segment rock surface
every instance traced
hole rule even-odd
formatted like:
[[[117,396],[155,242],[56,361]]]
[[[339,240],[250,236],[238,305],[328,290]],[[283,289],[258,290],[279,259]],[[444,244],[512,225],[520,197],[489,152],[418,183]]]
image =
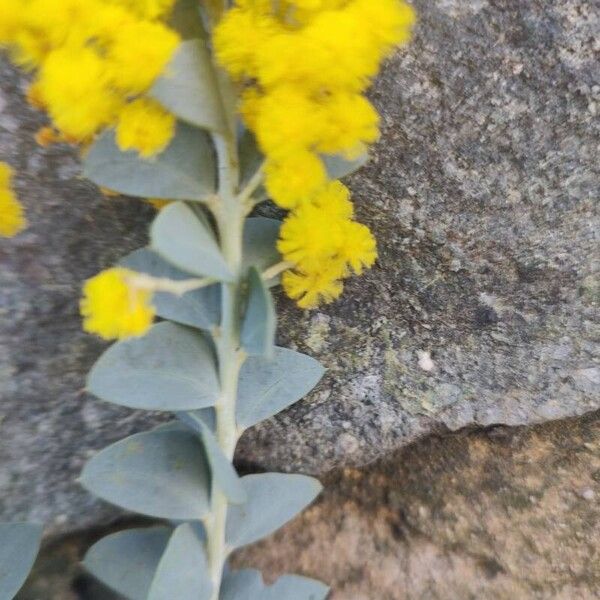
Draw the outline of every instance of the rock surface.
[[[368,468],[339,470],[326,477],[326,490],[320,501],[291,524],[264,542],[238,553],[234,565],[259,567],[271,580],[288,571],[321,578],[332,585],[331,600],[591,600],[600,597],[600,502],[600,413],[581,418],[528,429],[495,428],[491,431],[431,438],[394,454]],[[42,555],[31,581],[18,600],[115,600],[114,596],[104,593],[88,578],[81,578],[77,563],[99,532],[52,543]]]
[[[281,299],[280,342],[318,356],[330,371],[314,395],[283,415],[249,432],[241,442],[238,460],[263,467],[321,473],[333,467],[362,465],[429,433],[495,424],[520,425],[581,414],[600,407],[599,326],[600,276],[597,149],[600,138],[597,33],[600,23],[595,0],[570,0],[549,4],[542,0],[419,0],[420,23],[414,43],[388,63],[372,94],[383,114],[383,137],[369,166],[351,179],[361,219],[373,227],[380,242],[380,263],[366,276],[350,284],[343,300],[325,310],[303,314]],[[147,418],[84,397],[83,377],[103,345],[80,332],[76,303],[81,281],[144,242],[151,211],[136,201],[104,198],[80,177],[75,157],[66,147],[37,148],[31,139],[41,120],[22,102],[25,81],[4,64],[0,68],[0,160],[7,160],[18,170],[17,186],[27,206],[32,228],[17,239],[0,242],[0,519],[31,518],[45,520],[53,532],[99,523],[113,511],[97,505],[73,483],[84,461],[94,450],[147,425]]]

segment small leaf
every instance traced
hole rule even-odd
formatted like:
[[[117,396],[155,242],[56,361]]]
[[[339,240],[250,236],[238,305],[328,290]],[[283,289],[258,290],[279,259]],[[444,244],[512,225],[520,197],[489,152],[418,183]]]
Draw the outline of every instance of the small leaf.
[[[247,306],[241,329],[241,340],[243,348],[249,356],[256,355],[270,358],[273,356],[276,325],[276,318],[274,305],[272,297],[260,274],[255,267],[250,267],[248,281],[249,289]]]
[[[324,600],[329,592],[329,588],[321,582],[308,578],[295,575],[284,575],[277,580],[273,585],[267,588],[267,592],[263,597],[264,600]]]
[[[184,123],[178,123],[175,137],[165,151],[152,159],[142,159],[136,151],[122,152],[116,145],[114,131],[105,131],[91,147],[84,161],[84,176],[98,185],[124,194],[146,198],[160,198],[178,200],[204,201],[216,190],[216,167],[214,149],[209,136],[204,132]]]
[[[318,383],[324,373],[324,368],[313,358],[291,350],[276,347],[274,359],[270,360],[263,357],[249,357],[241,368],[236,413],[239,428],[248,428],[276,414],[302,398]]]
[[[203,541],[196,531],[196,527],[190,523],[184,523],[176,528],[170,539],[156,571],[147,600],[210,600],[212,593],[212,588]]]
[[[98,360],[89,374],[87,384],[89,391],[103,400],[131,408],[166,411],[199,409],[213,405],[220,392],[216,365],[211,346],[205,336],[199,331],[170,322],[155,324],[144,337],[124,340],[112,345]]]
[[[224,575],[221,587],[219,600],[263,600],[264,585],[262,577],[259,571],[248,569],[237,571],[230,571]]]
[[[247,219],[244,226],[243,241],[244,246],[243,251],[243,268],[248,269],[251,265],[261,272],[281,261],[281,256],[276,246],[281,226],[281,222],[277,220],[263,217],[253,217]]]
[[[201,424],[205,424],[214,435],[216,428],[216,415],[214,407],[207,408],[198,410],[177,412],[176,417],[199,434],[202,434],[202,429]]]
[[[285,575],[281,577],[271,586],[266,586],[263,581],[262,576],[257,570],[245,570],[228,572],[224,576],[221,589],[220,600],[324,600],[329,591],[328,587],[318,581],[294,575]]]
[[[201,329],[209,330],[219,323],[221,299],[220,285],[216,284],[185,293],[181,297],[174,294],[162,292],[154,294],[152,301],[158,316],[173,321]],[[165,278],[173,280],[181,280],[188,279],[195,276],[178,269],[147,247],[133,252],[120,261],[120,265],[126,268],[158,278]]]
[[[149,528],[132,529],[112,534],[100,540],[89,549],[84,559],[83,564],[87,571],[109,587],[129,600],[147,600],[149,591],[158,565],[168,543],[172,530],[166,527],[153,527]]]
[[[330,179],[341,179],[360,169],[368,162],[369,158],[368,154],[365,154],[353,160],[349,160],[339,155],[323,155],[322,158],[324,162]]]
[[[221,102],[218,91],[218,85],[210,55],[203,40],[193,39],[181,43],[171,62],[166,68],[164,74],[159,78],[150,91],[150,95],[176,116],[193,125],[211,130],[223,130],[225,126]]]
[[[90,492],[111,503],[126,509],[159,518],[183,520],[198,520],[203,518],[210,508],[209,494],[210,476],[202,445],[196,435],[189,431],[163,430],[137,434],[120,441],[101,451],[86,464],[81,477],[81,483]]]
[[[240,182],[242,188],[252,179],[264,162],[265,158],[258,147],[255,136],[250,130],[245,129],[240,133],[238,147],[240,167]]]
[[[196,411],[191,413],[178,413],[178,418],[199,434],[205,449],[207,460],[210,466],[211,474],[213,481],[221,490],[230,501],[235,504],[240,504],[246,501],[246,492],[236,471],[230,461],[224,454],[213,434],[211,429],[196,413],[200,411]]]
[[[0,598],[8,600],[12,599],[24,583],[33,565],[39,549],[43,531],[43,526],[33,523],[21,522],[19,523],[0,523]]]
[[[241,480],[245,488],[248,498],[246,502],[239,506],[231,506],[228,514],[226,528],[226,537],[229,547],[235,548],[252,543],[274,532],[290,520],[314,500],[323,488],[316,479],[301,475],[293,475],[273,473],[244,476]]]
[[[152,248],[168,261],[178,268],[198,276],[206,276],[225,281],[232,281],[232,275],[221,253],[213,234],[185,203],[178,202],[171,204],[162,210],[153,222],[150,233]]]

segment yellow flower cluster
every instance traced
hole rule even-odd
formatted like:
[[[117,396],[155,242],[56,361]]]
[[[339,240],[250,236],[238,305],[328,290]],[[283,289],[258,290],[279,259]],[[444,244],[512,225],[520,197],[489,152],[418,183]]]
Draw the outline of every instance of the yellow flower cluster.
[[[293,270],[285,273],[282,280],[286,292],[303,307],[310,308],[339,297],[343,288],[342,279],[372,265],[376,257],[375,241],[367,228],[353,221],[348,191],[339,183],[329,183],[321,154],[340,154],[350,159],[359,157],[379,136],[379,116],[364,94],[383,61],[397,45],[409,39],[415,16],[411,6],[400,0],[238,0],[225,15],[214,32],[214,45],[218,60],[243,87],[240,111],[247,125],[254,132],[265,157],[265,184],[271,198],[280,206],[291,211],[283,226],[279,246],[285,260],[294,264]]]
[[[7,47],[16,64],[37,72],[29,96],[34,103],[46,110],[63,138],[75,142],[88,142],[100,129],[117,125],[120,140],[125,140],[128,148],[136,148],[145,156],[161,151],[174,133],[174,119],[165,117],[162,111],[136,101],[147,90],[164,69],[179,43],[178,35],[159,20],[172,10],[174,0],[0,0],[0,47]]]
[[[0,162],[0,237],[13,237],[25,228],[26,224],[23,209],[16,197],[11,186],[12,170],[6,163]]]
[[[351,158],[363,153],[366,145],[378,138],[378,114],[363,94],[378,70],[381,62],[396,45],[408,39],[414,19],[414,11],[401,0],[265,0],[238,0],[235,7],[226,14],[215,31],[214,40],[217,58],[233,77],[247,83],[242,102],[241,111],[249,127],[255,132],[260,146],[268,159],[266,185],[273,199],[284,208],[292,208],[325,183],[326,173],[319,153],[343,154]],[[304,173],[289,179],[288,175],[297,170]]]
[[[328,184],[304,202],[288,216],[282,227],[278,248],[286,260],[294,264],[294,270],[285,272],[282,277],[282,284],[287,294],[303,308],[313,308],[322,302],[331,302],[343,292],[342,280],[353,273],[360,274],[375,262],[377,255],[375,240],[367,227],[352,220],[353,207],[349,197],[349,191],[339,180]]]
[[[155,309],[151,304],[152,292],[147,289],[141,289],[132,284],[132,277],[136,274],[124,268],[112,268],[102,272],[85,282],[83,289],[83,297],[80,303],[80,310],[84,319],[83,324],[84,330],[96,334],[105,339],[121,339],[126,337],[143,335],[150,328],[155,316]]]

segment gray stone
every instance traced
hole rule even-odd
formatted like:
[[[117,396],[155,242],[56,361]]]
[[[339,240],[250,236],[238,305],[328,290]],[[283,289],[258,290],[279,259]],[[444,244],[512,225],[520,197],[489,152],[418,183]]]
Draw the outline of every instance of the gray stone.
[[[246,434],[239,445],[239,462],[268,468],[319,473],[336,466],[361,465],[430,433],[496,424],[521,425],[585,413],[600,407],[598,293],[600,276],[597,151],[600,138],[597,34],[600,16],[596,0],[567,0],[550,4],[541,0],[419,0],[420,23],[414,43],[388,62],[371,95],[382,112],[383,137],[369,166],[351,179],[360,219],[373,227],[379,240],[380,262],[365,276],[350,283],[342,300],[318,312],[300,313],[288,300],[280,299],[280,343],[316,355],[330,369],[323,383],[306,401]],[[148,425],[149,418],[91,400],[82,391],[84,374],[104,345],[81,332],[76,303],[81,281],[144,242],[151,211],[138,201],[102,198],[92,185],[78,178],[74,154],[66,147],[36,148],[32,138],[41,121],[22,101],[25,79],[1,66],[0,156],[18,169],[17,185],[28,209],[32,228],[15,240],[0,241],[0,419],[0,517],[32,517],[48,521],[51,532],[94,524],[113,514],[107,506],[98,507],[73,481],[91,452]]]

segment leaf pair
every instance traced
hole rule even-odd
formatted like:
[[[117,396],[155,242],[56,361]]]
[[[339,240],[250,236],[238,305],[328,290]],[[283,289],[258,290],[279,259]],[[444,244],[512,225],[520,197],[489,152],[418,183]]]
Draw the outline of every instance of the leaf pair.
[[[198,525],[184,523],[173,530],[167,527],[157,527],[127,530],[107,536],[90,548],[84,559],[84,566],[88,571],[115,591],[131,600],[166,600],[172,598],[179,600],[209,600],[212,592],[212,584],[209,577],[204,545]]]
[[[209,600],[212,592],[212,584],[207,572],[206,560],[201,533],[192,524],[182,524],[173,531],[167,527],[157,527],[128,530],[110,535],[96,543],[87,553],[83,564],[87,570],[114,590],[129,600]],[[324,600],[329,589],[319,582],[307,578],[287,575],[282,577],[272,586],[265,586],[259,572],[251,570],[225,572],[220,593],[220,600]]]
[[[215,480],[234,504],[230,509],[227,526],[228,544],[233,548],[250,543],[277,529],[314,499],[321,489],[318,481],[301,475],[267,474],[245,476],[238,480],[235,471],[225,470],[218,445],[216,453],[213,441],[205,443],[191,430],[175,425],[131,436],[112,445],[100,452],[88,462],[83,471],[80,482],[88,491],[119,507],[153,517],[176,520],[202,520],[211,511],[211,478]]]
[[[153,326],[146,336],[117,342],[101,356],[88,376],[88,390],[104,400],[131,408],[164,411],[191,411],[214,406],[220,392],[216,361],[211,343],[205,334],[197,330],[170,322],[162,322]],[[276,414],[303,397],[318,383],[324,372],[323,366],[309,356],[285,348],[275,348],[272,359],[260,356],[250,356],[241,368],[238,390],[236,414],[238,426],[242,430]]]

